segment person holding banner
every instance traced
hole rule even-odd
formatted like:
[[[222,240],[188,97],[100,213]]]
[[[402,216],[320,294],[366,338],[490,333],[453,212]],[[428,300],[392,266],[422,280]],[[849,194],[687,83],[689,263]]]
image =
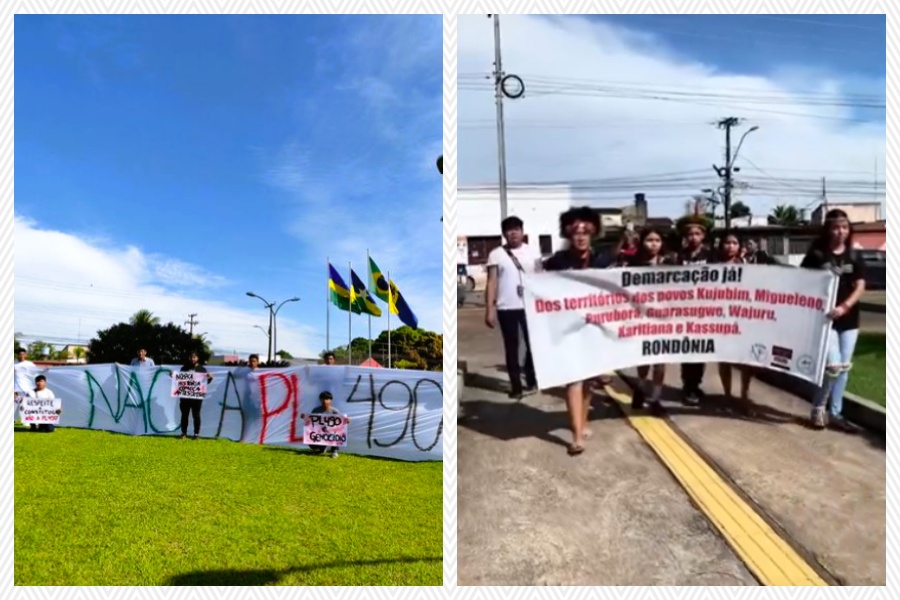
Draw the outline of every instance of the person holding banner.
[[[860,327],[860,311],[858,303],[865,290],[865,264],[853,249],[853,229],[846,212],[835,208],[826,214],[825,224],[819,236],[812,244],[801,264],[802,268],[830,270],[839,278],[836,305],[828,314],[833,323],[829,336],[829,350],[826,365],[826,381],[815,398],[811,416],[813,428],[822,429],[829,425],[841,431],[854,431],[842,415],[843,400]]]
[[[194,398],[183,398],[179,398],[181,415],[181,439],[186,439],[187,435],[189,420],[192,415],[193,418],[193,439],[195,440],[199,438],[201,423],[201,417],[202,399]],[[190,353],[188,362],[179,370],[184,373],[188,372],[193,373],[207,373],[206,368],[200,364],[199,357],[196,351]],[[207,385],[211,383],[213,379],[212,375],[206,374]]]
[[[592,251],[592,241],[600,231],[600,220],[595,210],[586,206],[571,209],[560,216],[560,234],[568,243],[569,247],[554,254],[543,263],[543,269],[549,271],[577,270],[603,267],[603,259]],[[566,399],[573,439],[568,449],[569,456],[577,456],[584,452],[583,440],[592,435],[587,425],[590,408],[590,397],[585,392],[585,381],[573,382],[567,386]]]
[[[634,392],[632,399],[632,408],[636,410],[642,409],[649,393],[651,412],[658,414],[662,412],[662,406],[660,402],[666,369],[666,364],[657,364],[652,366],[644,365],[637,367],[638,385]],[[640,234],[636,253],[627,258],[624,265],[630,267],[644,267],[671,264],[673,261],[665,256],[663,245],[664,235],[660,230],[652,227],[646,227]],[[652,387],[648,389],[647,378],[650,373],[652,368]]]
[[[311,414],[326,414],[341,415],[340,411],[332,407],[333,396],[330,391],[324,391],[319,394],[320,405],[311,411]],[[331,458],[336,458],[340,455],[336,446],[327,447],[329,446],[310,445],[310,450],[315,454],[321,454],[328,450],[328,453]],[[301,413],[301,419],[306,419],[307,415]],[[344,417],[349,425],[350,420],[349,417]]]
[[[505,361],[510,383],[509,398],[521,399],[526,392],[536,392],[537,386],[525,314],[523,276],[534,271],[541,258],[539,252],[524,243],[523,220],[511,215],[501,222],[501,231],[506,243],[490,252],[487,262],[488,277],[485,295],[485,324],[492,329],[499,323],[505,351]],[[525,346],[524,374],[520,361],[520,334]],[[523,373],[525,381],[523,389]]]
[[[55,395],[46,385],[46,377],[43,375],[39,375],[34,379],[35,389],[28,392],[27,395],[32,398],[44,400],[55,399]],[[30,424],[29,429],[41,432],[51,433],[55,431],[55,426],[47,423]],[[57,414],[62,412],[58,409]]]
[[[749,399],[749,390],[753,374],[753,368],[748,365],[744,365],[724,363],[719,363],[718,369],[726,400],[733,401],[732,386],[732,374],[735,369],[740,373],[740,408],[748,416],[753,416],[753,406]],[[745,263],[747,261],[742,256],[742,241],[738,233],[734,231],[726,231],[720,240],[718,256],[716,262],[723,264]]]
[[[684,223],[683,239],[684,244],[676,259],[678,265],[696,265],[707,264],[712,261],[712,255],[704,243],[706,235],[706,225],[701,216],[695,216]],[[701,388],[702,383],[705,373],[705,363],[682,363],[681,368],[682,390],[682,400],[685,405],[697,406],[705,396]]]

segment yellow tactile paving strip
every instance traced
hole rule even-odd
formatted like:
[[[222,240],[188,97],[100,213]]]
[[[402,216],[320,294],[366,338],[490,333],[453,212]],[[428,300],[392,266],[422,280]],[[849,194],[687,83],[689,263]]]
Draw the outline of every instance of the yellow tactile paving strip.
[[[700,509],[723,536],[728,544],[759,581],[765,586],[829,586],[827,582],[745,501],[673,429],[664,419],[636,413],[630,408],[631,397],[606,385],[605,392],[618,402],[630,423],[672,473]]]

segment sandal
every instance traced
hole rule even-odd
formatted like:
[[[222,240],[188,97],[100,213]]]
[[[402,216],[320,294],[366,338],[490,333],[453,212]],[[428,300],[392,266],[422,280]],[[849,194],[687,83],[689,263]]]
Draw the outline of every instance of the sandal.
[[[577,456],[583,453],[585,449],[583,445],[579,444],[574,444],[574,443],[569,446],[568,451],[569,456]]]

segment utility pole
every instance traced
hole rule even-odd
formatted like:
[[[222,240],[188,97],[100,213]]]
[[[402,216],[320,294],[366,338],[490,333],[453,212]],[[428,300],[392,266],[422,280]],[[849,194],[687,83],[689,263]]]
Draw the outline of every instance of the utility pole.
[[[501,220],[507,219],[508,214],[506,161],[505,146],[505,137],[503,107],[503,80],[505,76],[502,67],[499,14],[488,15],[493,18],[495,56],[493,78],[494,76],[498,147],[499,191]]]
[[[731,206],[733,183],[733,172],[739,171],[739,168],[734,168],[734,164],[744,140],[749,134],[759,129],[759,126],[754,126],[745,131],[741,138],[732,156],[731,141],[731,129],[740,123],[741,119],[734,117],[728,117],[720,121],[716,124],[720,129],[724,129],[726,133],[726,159],[725,166],[721,168],[713,165],[714,169],[720,177],[724,180],[723,191],[723,200],[725,215],[725,221],[726,229],[731,228]]]
[[[721,129],[725,129],[726,135],[726,152],[725,156],[726,160],[724,169],[720,169],[720,175],[724,180],[724,202],[723,202],[725,225],[726,230],[731,228],[731,213],[732,181],[731,133],[731,129],[739,123],[739,119],[733,117],[729,117],[718,122],[717,126]]]
[[[824,224],[825,215],[827,214],[828,210],[827,206],[828,204],[826,188],[826,178],[827,177],[823,176],[822,181],[822,190],[821,195],[823,207],[822,205],[822,219]]]
[[[199,322],[194,320],[194,317],[198,316],[197,312],[192,314],[189,314],[189,316],[190,320],[185,322],[186,325],[187,323],[190,327],[190,335],[193,336],[193,330],[194,326],[199,324]]]

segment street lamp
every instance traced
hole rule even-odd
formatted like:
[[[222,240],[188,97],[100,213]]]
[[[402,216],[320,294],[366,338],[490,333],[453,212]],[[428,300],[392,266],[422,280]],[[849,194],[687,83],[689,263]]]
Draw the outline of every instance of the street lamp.
[[[281,302],[275,310],[273,314],[273,345],[276,356],[278,352],[277,345],[277,315],[279,311],[286,303],[293,302],[297,302],[301,300],[299,297],[294,297]]]
[[[269,326],[267,335],[268,337],[268,348],[267,363],[271,363],[272,357],[272,332],[274,317],[272,308],[274,304],[269,302],[260,296],[252,292],[247,292],[246,295],[250,297],[254,297],[260,299],[264,304],[269,312]]]
[[[731,162],[728,166],[729,170],[732,168],[737,158],[742,145],[746,137],[751,133],[758,130],[759,126],[754,125],[745,132],[740,139],[735,151],[734,155],[731,160]]]

